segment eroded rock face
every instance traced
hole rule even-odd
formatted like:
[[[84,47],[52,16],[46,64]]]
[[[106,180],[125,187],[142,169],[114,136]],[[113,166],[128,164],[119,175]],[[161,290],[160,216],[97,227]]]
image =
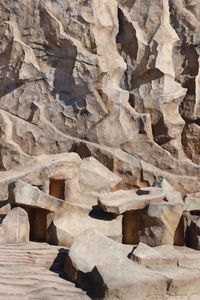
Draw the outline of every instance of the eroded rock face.
[[[133,295],[139,299],[153,298],[166,299],[166,293],[170,297],[187,294],[187,287],[199,296],[199,270],[195,271],[194,287],[190,270],[185,271],[174,265],[172,270],[154,266],[151,272],[128,260],[127,255],[117,264],[113,262],[122,249],[129,249],[116,242],[136,245],[141,241],[151,246],[186,244],[196,249],[200,248],[199,228],[200,154],[199,146],[200,102],[200,73],[199,69],[200,41],[199,29],[200,23],[200,1],[178,0],[157,0],[153,1],[137,0],[53,0],[17,1],[1,0],[0,7],[0,221],[0,243],[17,243],[26,242],[30,239],[78,249],[75,258],[70,257],[72,266],[85,278],[85,273],[91,273],[92,282],[99,282],[102,294],[98,297],[133,299]],[[88,256],[84,270],[74,265],[78,256],[88,254],[86,239],[92,248],[94,239],[101,249],[105,246],[101,253],[106,256],[106,250],[115,249],[116,253],[98,261],[98,249],[94,248],[92,268]],[[154,251],[141,243],[135,255],[142,261],[141,252],[150,260],[167,261],[160,258],[169,249],[176,262],[176,254],[173,248],[161,248]],[[81,237],[82,243],[78,244],[82,230],[88,230]],[[190,278],[188,285],[184,285],[186,278]],[[116,278],[111,278],[111,274],[115,274]]]
[[[198,283],[200,276],[199,265],[200,267],[199,253],[194,250],[181,247],[174,248],[173,246],[164,246],[152,248],[140,243],[136,249],[134,248],[130,252],[130,246],[117,244],[113,241],[94,230],[88,230],[81,233],[75,240],[69,252],[69,255],[66,260],[64,270],[73,282],[83,287],[93,295],[93,298],[100,299],[124,299],[128,300],[134,297],[141,300],[148,299],[154,300],[157,299],[178,299],[185,295],[191,300],[194,294],[198,297],[200,292]],[[134,261],[127,259],[132,256]]]
[[[5,244],[18,244],[25,243],[29,241],[29,232],[30,228],[28,218],[28,216],[25,210],[19,207],[17,207],[12,209],[4,219],[1,225],[4,231],[5,235]]]
[[[184,193],[188,192],[188,184],[193,193],[199,189],[199,166],[185,160],[186,155],[196,163],[198,163],[191,144],[182,132],[185,125],[187,130],[188,122],[197,122],[199,117],[199,37],[198,33],[199,21],[199,4],[179,1],[159,1],[148,3],[142,0],[130,1],[115,0],[102,2],[98,0],[82,1],[76,0],[72,3],[68,1],[28,1],[24,7],[24,1],[12,2],[1,0],[1,32],[0,63],[1,69],[0,122],[1,126],[0,157],[0,167],[3,172],[23,166],[36,156],[47,155],[72,151],[80,154],[81,158],[93,156],[111,170],[125,174],[122,185],[129,187],[130,182],[141,186],[145,185],[145,168],[140,165],[142,178],[130,181],[130,172],[135,175],[139,171],[135,163],[137,159],[147,162],[151,165],[151,176],[155,176],[154,167],[159,168],[156,177],[162,176],[165,170],[164,177],[179,176],[176,180],[177,188]],[[122,150],[123,159],[118,164],[113,148]],[[127,153],[131,154],[129,159]]]

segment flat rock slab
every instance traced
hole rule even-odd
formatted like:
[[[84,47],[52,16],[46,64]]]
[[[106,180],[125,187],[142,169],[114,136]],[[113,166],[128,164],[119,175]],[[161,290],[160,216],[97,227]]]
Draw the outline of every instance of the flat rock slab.
[[[140,264],[145,265],[172,265],[172,264],[190,268],[189,267],[193,268],[196,263],[196,268],[200,268],[200,252],[196,250],[185,247],[181,247],[169,245],[164,245],[156,247],[151,247],[143,243],[139,243],[139,244],[135,250],[134,250],[131,258]]]
[[[133,190],[118,190],[118,191],[100,195],[99,200],[98,198],[98,203],[104,211],[117,214],[121,214],[127,211],[132,210],[136,210],[145,208],[148,204],[162,201],[165,197],[165,193],[162,188],[156,187],[149,187],[147,188],[143,188],[137,191]]]
[[[54,232],[57,232],[55,234],[58,245],[62,245],[66,247],[71,247],[74,240],[82,231],[93,228],[97,230],[103,234],[116,240],[121,241],[122,237],[122,216],[118,215],[116,218],[110,217],[108,213],[107,217],[105,212],[99,216],[96,214],[93,215],[90,207],[78,205],[70,203],[64,203],[64,206],[55,215],[53,219],[52,223],[55,229],[54,231],[49,227],[48,234],[48,242],[52,243],[54,236]]]
[[[198,198],[192,195],[187,195],[187,196],[184,200],[187,211],[200,211],[200,195],[197,196],[199,196]]]
[[[20,180],[17,181],[12,183],[9,187],[9,199],[10,201],[20,205],[26,205],[39,208],[45,209],[49,211],[54,212],[59,209],[63,205],[63,201],[59,199],[49,195],[40,190],[36,187],[26,183]]]
[[[187,295],[187,299],[192,300],[194,295],[200,295],[200,269],[195,267],[193,262],[199,262],[200,252],[183,247],[163,246],[152,248],[141,243],[138,248],[131,250],[130,246],[120,244],[104,236],[95,230],[86,230],[75,239],[65,263],[64,270],[71,280],[86,289],[94,299],[117,299],[130,300],[134,299],[141,300],[165,300]],[[134,261],[129,260],[131,253],[136,257],[140,257],[140,260]],[[188,265],[183,263],[187,261]],[[191,268],[189,265],[191,261]]]
[[[48,299],[85,300],[89,298],[83,291],[75,287],[74,284],[59,277],[59,274],[50,271],[49,269],[53,263],[59,252],[60,247],[30,242],[26,244],[18,245],[0,246],[0,299]]]

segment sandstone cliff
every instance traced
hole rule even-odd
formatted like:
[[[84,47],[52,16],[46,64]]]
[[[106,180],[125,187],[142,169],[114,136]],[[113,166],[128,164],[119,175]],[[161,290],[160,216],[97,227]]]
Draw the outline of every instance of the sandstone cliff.
[[[138,299],[199,299],[200,265],[199,253],[200,247],[200,56],[200,2],[195,0],[0,0],[0,244],[42,242],[71,248],[63,267],[68,277],[90,294],[92,285],[95,297],[110,299],[132,299],[135,292]],[[196,250],[187,249],[182,246],[188,246]],[[86,296],[80,291],[80,297]],[[181,248],[175,250],[174,245]],[[102,259],[97,258],[102,253]],[[186,257],[188,264],[183,261]],[[132,248],[135,244],[136,252]]]
[[[0,6],[0,32],[1,36],[0,53],[0,111],[1,129],[0,152],[0,167],[2,172],[17,170],[39,156],[67,152],[76,152],[82,157],[93,156],[115,173],[119,171],[127,183],[134,175],[139,186],[142,181],[149,182],[160,176],[167,177],[182,193],[199,191],[199,99],[199,44],[200,40],[199,29],[199,1],[165,1],[121,0],[102,1],[98,0],[84,1],[78,0],[70,1],[54,0],[38,1],[12,1],[2,0]],[[115,162],[116,150],[121,164],[128,160],[128,165],[120,171]],[[137,175],[128,173],[134,173],[137,168]]]

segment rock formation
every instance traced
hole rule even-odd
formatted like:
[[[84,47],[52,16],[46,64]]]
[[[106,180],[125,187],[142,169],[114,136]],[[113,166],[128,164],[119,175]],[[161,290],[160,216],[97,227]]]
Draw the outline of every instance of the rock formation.
[[[109,299],[132,299],[134,294],[137,299],[172,300],[199,299],[200,215],[200,71],[199,63],[200,47],[200,2],[193,0],[72,0],[21,0],[15,1],[1,0],[0,7],[0,242],[4,250],[12,244],[20,244],[21,249],[28,247],[30,241],[50,244],[70,249],[69,254],[62,266],[66,276],[93,297]],[[87,296],[79,290],[77,298]],[[24,297],[30,295],[24,292]]]

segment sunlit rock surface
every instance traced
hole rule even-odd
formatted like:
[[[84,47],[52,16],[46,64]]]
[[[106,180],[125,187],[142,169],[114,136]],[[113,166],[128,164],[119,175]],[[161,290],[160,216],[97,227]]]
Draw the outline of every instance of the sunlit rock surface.
[[[190,300],[199,299],[199,269],[193,273],[188,269],[184,272],[185,265],[174,266],[161,270],[167,248],[171,251],[172,261],[176,260],[176,252],[167,247],[179,246],[200,249],[200,135],[200,2],[196,0],[51,0],[19,1],[0,0],[0,243],[7,245],[24,243],[25,248],[29,241],[42,243],[47,242],[56,246],[70,248],[84,231],[90,232],[87,248],[93,246],[92,232],[112,245],[123,243],[139,248],[136,253],[129,253],[129,258],[136,258],[141,262],[158,256],[159,266],[149,267],[155,276],[145,270],[128,259],[117,265],[112,262],[103,267],[94,264],[93,281],[100,284],[102,294],[96,295],[109,299],[129,299],[134,294],[143,299],[164,299]],[[135,268],[139,271],[135,283],[126,273]],[[121,280],[122,275],[129,288],[124,295],[123,284],[118,291],[118,284]],[[86,279],[82,273],[81,281],[90,296]],[[164,247],[155,252],[149,246]],[[39,291],[38,297],[50,297],[51,293],[42,295]],[[66,265],[75,267],[68,257]],[[27,296],[28,284],[21,296]],[[99,247],[105,247],[100,238]],[[0,283],[5,281],[0,274]],[[112,282],[111,273],[116,275]],[[145,251],[144,260],[140,255]],[[140,270],[143,277],[139,278]]]

